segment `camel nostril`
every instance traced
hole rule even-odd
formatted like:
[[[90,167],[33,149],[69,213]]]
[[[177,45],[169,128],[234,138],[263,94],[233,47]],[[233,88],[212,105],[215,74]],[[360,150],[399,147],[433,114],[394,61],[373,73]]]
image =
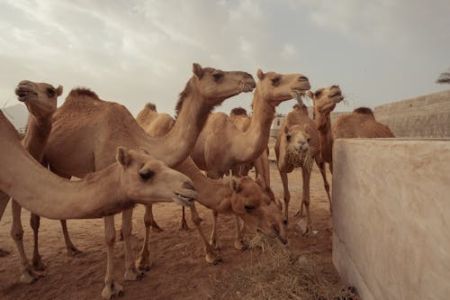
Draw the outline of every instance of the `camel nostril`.
[[[308,81],[308,78],[305,76],[300,76],[299,79],[299,81]]]

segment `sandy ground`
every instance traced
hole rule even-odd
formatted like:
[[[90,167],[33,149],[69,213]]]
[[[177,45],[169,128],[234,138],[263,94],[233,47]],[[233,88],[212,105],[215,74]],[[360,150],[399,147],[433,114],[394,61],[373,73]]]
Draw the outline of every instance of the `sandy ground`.
[[[122,278],[124,267],[122,242],[116,242],[115,277],[124,285],[125,293],[121,299],[211,299],[224,298],[217,294],[220,289],[221,282],[240,269],[244,268],[258,258],[258,252],[251,250],[241,252],[233,248],[234,220],[231,216],[219,216],[218,240],[224,262],[218,265],[210,265],[205,262],[203,248],[197,233],[193,228],[187,232],[179,231],[181,208],[172,204],[161,204],[154,207],[155,217],[164,231],[160,233],[152,233],[150,242],[151,256],[154,262],[153,267],[140,282],[123,282]],[[100,299],[106,264],[102,219],[90,220],[69,221],[68,225],[73,242],[84,253],[76,257],[67,257],[59,221],[45,219],[41,220],[40,241],[41,254],[47,266],[46,276],[30,286],[18,282],[20,274],[19,259],[13,242],[9,235],[11,224],[10,204],[0,225],[0,248],[11,251],[7,257],[0,257],[0,299]],[[298,170],[290,174],[291,204],[290,214],[291,220],[289,231],[289,249],[296,254],[313,254],[320,259],[321,268],[338,282],[338,276],[331,262],[331,235],[328,203],[320,174],[315,166],[313,173],[311,186],[313,229],[318,231],[315,235],[303,238],[295,225],[294,213],[298,210],[301,192],[301,176]],[[139,206],[135,209],[133,234],[134,250],[138,253],[144,236],[143,207]],[[31,257],[32,243],[32,231],[28,225],[29,213],[23,213],[23,219],[27,252]],[[271,168],[272,187],[276,195],[281,197],[282,189],[280,177],[272,163]],[[209,234],[211,222],[210,212],[198,204],[200,214],[204,220],[203,226]],[[120,217],[116,216],[116,230],[120,225]],[[193,224],[188,220],[191,229]]]

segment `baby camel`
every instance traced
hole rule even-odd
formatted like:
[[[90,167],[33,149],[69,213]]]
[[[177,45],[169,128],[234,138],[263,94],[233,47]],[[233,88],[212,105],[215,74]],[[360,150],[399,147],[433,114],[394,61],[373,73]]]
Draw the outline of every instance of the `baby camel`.
[[[197,201],[213,211],[215,215],[219,213],[232,214],[240,218],[251,227],[256,227],[267,235],[279,238],[282,242],[286,243],[286,234],[282,218],[281,210],[270,199],[261,187],[262,183],[256,182],[248,177],[214,180],[203,175],[191,158],[187,159],[175,168],[192,179],[199,194]],[[168,132],[173,124],[173,120],[168,114],[157,113],[154,105],[148,105],[139,113],[137,121],[150,136],[162,136]],[[221,259],[214,252],[213,247],[217,249],[216,227],[216,218],[214,218],[213,228],[209,243],[200,227],[200,222],[195,211],[192,215],[194,224],[199,232],[205,246],[207,263],[216,263]],[[146,234],[139,261],[139,267],[145,269],[149,267],[148,258],[149,254],[148,247],[149,228],[154,224],[151,204],[146,209],[144,220],[146,227]],[[246,245],[243,240],[240,225],[236,222],[236,239],[234,243],[235,247],[240,250],[245,249]]]
[[[0,111],[0,138],[2,142],[0,149],[0,189],[12,197],[24,208],[38,215],[52,219],[74,219],[97,218],[116,213],[137,203],[148,204],[158,199],[164,199],[168,202],[173,201],[190,206],[197,195],[189,178],[182,174],[169,168],[143,151],[128,150],[122,147],[118,147],[115,163],[100,171],[88,175],[81,180],[73,182],[55,175],[43,167],[27,153],[19,141],[18,134],[12,125]],[[113,283],[116,290],[122,289],[118,284]]]

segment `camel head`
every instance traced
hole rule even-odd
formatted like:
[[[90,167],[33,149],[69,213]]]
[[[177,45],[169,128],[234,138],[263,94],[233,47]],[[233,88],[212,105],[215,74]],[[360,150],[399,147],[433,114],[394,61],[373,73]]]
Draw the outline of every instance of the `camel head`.
[[[309,91],[307,94],[313,101],[314,105],[314,109],[315,113],[322,115],[329,115],[334,109],[336,105],[344,99],[341,89],[338,85],[333,85],[329,87],[319,89],[313,93]]]
[[[117,151],[116,160],[121,166],[121,183],[128,198],[142,204],[151,204],[156,199],[168,199],[184,206],[192,206],[193,202],[197,195],[192,182],[187,176],[166,166],[163,162],[155,159],[143,150],[138,151],[127,149],[123,147],[118,147]]]
[[[219,104],[226,99],[244,92],[252,92],[256,85],[252,75],[245,72],[239,71],[224,71],[208,67],[203,68],[199,63],[193,63],[193,76],[190,82],[190,88],[194,89],[203,96],[209,104],[214,106]]]
[[[269,196],[260,184],[249,177],[243,177],[241,178],[232,178],[230,182],[231,188],[233,192],[231,198],[231,205],[233,212],[241,218],[244,222],[252,227],[256,227],[257,230],[270,237],[277,238],[284,243],[287,243],[285,226],[283,219],[281,208],[276,202],[271,200]]]
[[[267,102],[274,107],[278,106],[281,102],[289,100],[294,98],[298,95],[302,95],[311,88],[308,78],[300,73],[282,74],[274,72],[269,72],[265,73],[260,69],[256,72],[259,79],[255,93],[257,93]]]
[[[56,111],[57,105],[57,97],[61,95],[63,91],[63,87],[59,86],[56,88],[49,84],[45,83],[37,83],[30,81],[25,80],[20,82],[16,88],[15,92],[18,97],[18,101],[24,102],[31,114],[37,118],[46,118],[51,115]]]
[[[305,127],[299,125],[295,125],[290,127],[285,126],[285,134],[287,149],[286,147],[287,152],[294,153],[302,153],[307,152],[309,148],[310,136],[307,131]]]

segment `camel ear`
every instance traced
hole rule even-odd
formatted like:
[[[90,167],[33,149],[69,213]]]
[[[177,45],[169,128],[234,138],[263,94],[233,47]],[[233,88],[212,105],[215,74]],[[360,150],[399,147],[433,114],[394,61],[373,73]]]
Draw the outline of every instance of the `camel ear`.
[[[239,193],[242,189],[240,179],[235,177],[232,177],[230,181],[230,187],[235,193]]]
[[[312,91],[308,90],[306,93],[306,97],[307,96],[313,100],[314,100],[314,95]]]
[[[59,85],[56,89],[55,91],[57,96],[57,97],[61,95],[62,95],[63,91],[63,86]]]
[[[193,63],[193,72],[200,80],[203,77],[204,73],[204,71],[200,64],[196,63]]]
[[[124,147],[118,147],[117,150],[116,159],[122,166],[127,167],[130,163],[131,162],[131,158],[128,152],[128,149]]]
[[[260,69],[258,69],[257,72],[257,76],[259,80],[263,80],[265,76],[265,73]]]

